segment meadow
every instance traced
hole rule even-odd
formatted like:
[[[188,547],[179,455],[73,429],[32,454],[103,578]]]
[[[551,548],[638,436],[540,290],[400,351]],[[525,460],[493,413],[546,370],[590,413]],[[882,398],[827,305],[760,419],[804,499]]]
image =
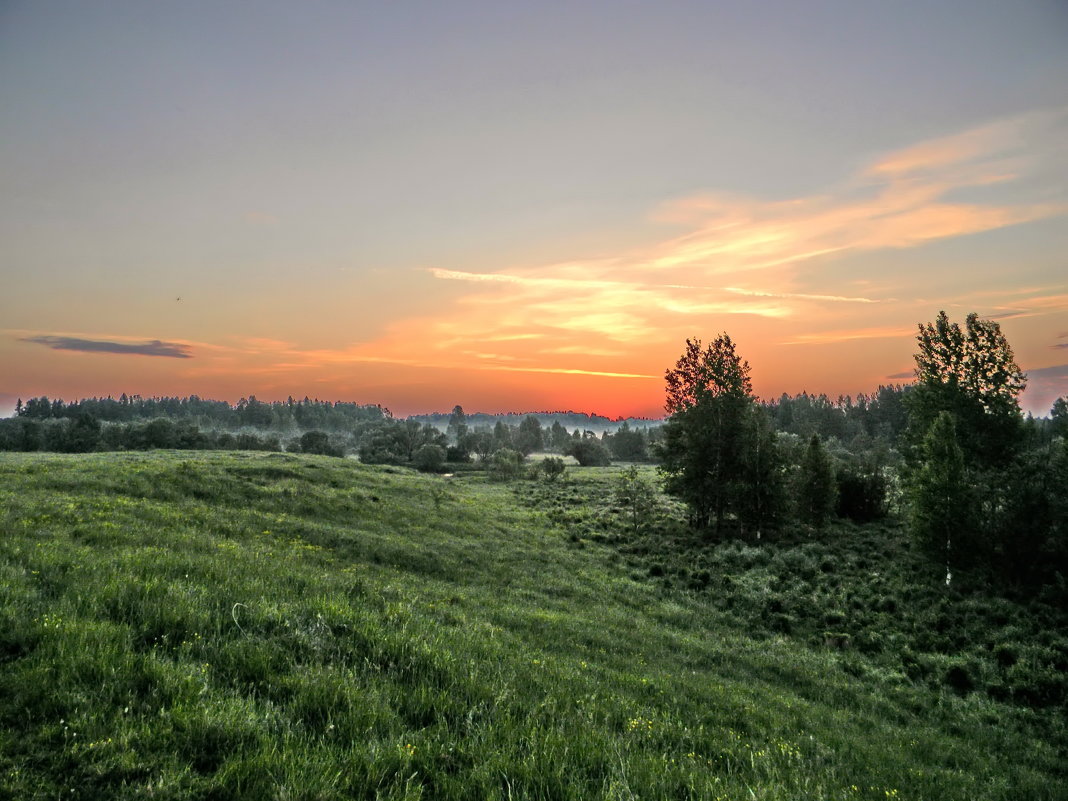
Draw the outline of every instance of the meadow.
[[[445,477],[327,457],[274,453],[160,451],[142,453],[0,454],[0,796],[21,799],[766,799],[770,801],[1061,799],[1068,797],[1068,744],[1064,708],[1064,612],[1050,599],[991,596],[962,584],[950,591],[909,550],[899,525],[889,522],[786,532],[772,542],[709,542],[687,532],[671,502],[638,527],[611,501],[619,468],[571,468],[561,481],[494,482],[478,471]]]

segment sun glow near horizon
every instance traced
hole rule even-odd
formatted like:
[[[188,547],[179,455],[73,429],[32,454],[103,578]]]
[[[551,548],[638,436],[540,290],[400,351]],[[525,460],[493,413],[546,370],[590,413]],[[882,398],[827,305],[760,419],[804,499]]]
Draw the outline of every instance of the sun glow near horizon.
[[[782,31],[753,9],[688,8],[686,26],[658,7],[603,15],[580,8],[515,11],[516,20],[476,1],[413,19],[392,6],[372,14],[350,7],[296,25],[286,4],[268,4],[257,32],[230,10],[143,9],[137,20],[79,7],[62,26],[43,4],[13,7],[0,31],[1,102],[9,110],[0,139],[5,279],[0,407],[13,408],[17,396],[79,397],[122,393],[282,399],[292,394],[380,403],[402,414],[462,406],[487,411],[572,408],[618,416],[659,416],[665,373],[688,339],[732,335],[762,397],[803,391],[853,395],[908,377],[917,325],[944,309],[959,320],[970,310],[1000,321],[1032,383],[1024,405],[1039,414],[1068,389],[1068,189],[1068,105],[1052,76],[1068,79],[1068,60],[1054,32],[1062,17],[962,5],[976,20],[968,30],[919,4],[895,22],[917,56],[904,65],[887,40],[885,13],[840,2],[819,13],[775,0]],[[939,47],[954,51],[968,70],[940,70]],[[282,68],[276,56],[282,41],[294,57]]]

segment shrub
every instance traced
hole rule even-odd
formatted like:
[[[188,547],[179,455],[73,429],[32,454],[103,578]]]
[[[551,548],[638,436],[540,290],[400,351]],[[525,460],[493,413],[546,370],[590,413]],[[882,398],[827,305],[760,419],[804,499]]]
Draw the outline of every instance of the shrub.
[[[328,434],[321,431],[308,431],[302,435],[300,442],[300,448],[303,453],[336,456],[341,457],[343,453],[340,448],[331,445]]]
[[[540,464],[541,471],[548,481],[554,481],[560,477],[565,473],[565,465],[563,459],[556,457],[546,457]]]
[[[600,442],[594,439],[585,439],[572,442],[567,451],[567,454],[573,456],[578,462],[580,466],[608,466],[611,461],[609,452]]]
[[[865,468],[854,464],[847,464],[840,467],[836,477],[837,483],[837,512],[839,516],[851,519],[857,522],[867,522],[885,517],[887,513],[888,482],[885,474],[881,469],[869,467]]]
[[[471,453],[466,449],[459,446],[449,446],[446,450],[446,454],[445,458],[447,462],[459,464],[467,463],[471,463]]]
[[[640,474],[636,467],[632,467],[618,476],[614,490],[614,500],[623,510],[635,534],[651,523],[657,511],[657,490],[651,481]]]
[[[493,453],[489,468],[490,476],[495,480],[504,481],[513,480],[521,476],[523,458],[521,454],[509,448],[502,448]]]
[[[1004,643],[1000,643],[993,649],[993,655],[998,664],[1005,668],[1012,667],[1018,660],[1018,655],[1016,647],[1010,644]]]
[[[943,677],[943,682],[956,692],[963,695],[968,693],[975,689],[975,682],[968,665],[959,661],[955,661],[946,670]]]
[[[446,457],[446,453],[445,449],[438,445],[432,444],[424,444],[413,455],[413,464],[420,472],[439,472],[444,464]]]

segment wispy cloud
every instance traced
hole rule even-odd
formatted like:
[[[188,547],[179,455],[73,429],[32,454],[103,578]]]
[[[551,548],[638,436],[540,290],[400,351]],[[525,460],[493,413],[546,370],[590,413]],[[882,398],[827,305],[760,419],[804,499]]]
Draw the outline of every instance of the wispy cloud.
[[[589,258],[489,270],[425,268],[435,280],[452,282],[451,300],[423,316],[397,320],[374,340],[312,350],[280,340],[247,338],[210,351],[193,342],[198,359],[187,368],[188,374],[300,376],[301,380],[353,373],[355,364],[423,370],[484,371],[649,380],[659,377],[663,349],[687,336],[745,329],[770,348],[913,337],[915,320],[931,318],[935,310],[966,302],[996,318],[1032,316],[1068,310],[1068,286],[1031,278],[1027,290],[984,294],[987,285],[968,286],[956,297],[920,303],[915,297],[939,298],[946,284],[917,284],[907,270],[900,277],[874,261],[876,252],[911,248],[1068,213],[1063,195],[1034,193],[1027,180],[1066,163],[1068,115],[1062,110],[1014,117],[897,150],[864,163],[823,192],[782,199],[757,198],[712,192],[676,199],[652,210],[645,245],[608,249]],[[129,342],[107,336],[59,336],[50,332],[27,340],[60,349],[191,358],[191,343]],[[870,364],[874,378],[905,363],[899,349],[887,365]],[[896,344],[872,342],[865,350],[894,349]],[[779,362],[799,361],[792,351]],[[912,378],[909,371],[888,378]]]
[[[84,352],[150,356],[186,359],[192,358],[191,349],[188,345],[178,343],[153,340],[142,342],[122,342],[86,339],[66,336],[42,335],[21,338],[22,341],[43,345],[52,349]]]
[[[911,370],[907,371],[903,371],[887,375],[886,378],[891,379],[911,379],[915,378],[915,371]]]
[[[986,167],[981,173],[971,173],[971,180],[995,182],[1012,178],[1009,168],[1020,165],[1019,159],[1035,147],[1036,141],[1056,137],[1057,131],[1064,122],[1064,109],[1053,109],[1029,112],[997,120],[972,129],[927,141],[896,151],[876,161],[867,172],[872,175],[905,176],[945,171],[963,165],[972,167],[978,163]]]
[[[593,376],[601,377],[643,379],[653,379],[658,380],[663,379],[661,375],[599,371],[567,368],[519,367],[499,365],[492,369],[504,371],[557,374],[566,375]]]
[[[989,314],[983,315],[996,319],[1003,319],[1041,316],[1068,310],[1068,294],[1063,293],[1036,295],[1014,299],[1010,305],[1002,305],[993,307]],[[960,306],[959,302],[953,305]]]
[[[754,297],[761,297],[818,301],[823,301],[835,303],[875,303],[886,302],[893,299],[880,300],[863,297],[856,297],[818,294],[792,293],[778,293],[750,290],[733,287],[724,287],[724,291],[729,293]]]
[[[853,328],[826,332],[798,332],[788,344],[824,344],[855,339],[908,335],[912,328],[876,324],[889,321],[885,314],[878,319],[849,317],[849,307],[887,307],[896,302],[890,293],[821,291],[817,265],[863,252],[907,248],[1068,213],[1068,203],[1045,198],[1029,199],[1016,192],[1005,199],[987,192],[985,202],[963,199],[959,190],[1011,182],[1036,170],[1044,155],[1063,159],[1062,135],[1068,136],[1068,114],[1065,109],[1017,116],[898,150],[873,160],[827,193],[771,201],[712,192],[675,200],[653,211],[653,221],[685,228],[683,233],[640,248],[602,254],[596,258],[525,268],[479,272],[428,268],[436,279],[470,283],[471,291],[437,317],[413,322],[427,327],[421,342],[448,342],[480,353],[490,337],[520,337],[535,330],[540,340],[522,343],[526,357],[558,355],[580,334],[591,358],[602,352],[619,352],[619,345],[677,338],[679,332],[729,317],[810,319],[823,310],[824,319],[853,323]],[[992,316],[1034,315],[1066,305],[1063,286],[1042,297],[1016,298]],[[863,274],[855,285],[867,287]]]
[[[324,370],[343,369],[356,365],[386,365],[458,372],[464,371],[534,373],[633,379],[660,379],[660,375],[620,371],[589,370],[575,367],[515,364],[517,357],[507,354],[472,351],[466,351],[451,359],[407,358],[395,355],[370,353],[365,346],[353,345],[348,347],[332,349],[303,349],[292,347],[274,354],[283,361],[251,362],[243,357],[240,366],[227,360],[217,360],[213,363],[202,365],[187,372],[191,376],[218,376],[239,372],[245,375],[265,376],[298,372],[320,372]],[[250,355],[263,357],[260,352],[246,352]]]
[[[913,329],[900,326],[892,326],[888,327],[877,327],[798,334],[791,339],[780,344],[787,345],[814,345],[833,344],[852,340],[894,338],[910,336],[914,333]]]

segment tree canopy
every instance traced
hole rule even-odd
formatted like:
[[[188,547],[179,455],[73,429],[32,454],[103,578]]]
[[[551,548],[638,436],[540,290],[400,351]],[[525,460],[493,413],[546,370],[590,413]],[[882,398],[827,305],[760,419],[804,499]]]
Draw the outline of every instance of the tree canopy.
[[[704,396],[718,397],[728,395],[747,398],[752,398],[752,389],[749,363],[737,357],[734,344],[728,334],[723,333],[702,351],[700,339],[687,339],[685,351],[676,364],[675,368],[666,371],[666,411],[670,414],[675,414],[697,405]]]
[[[980,319],[976,313],[968,314],[964,330],[941,310],[933,323],[919,324],[916,364],[917,387],[908,397],[911,437],[914,447],[920,446],[929,429],[942,412],[948,412],[955,417],[957,434],[967,463],[979,466],[1005,465],[1019,442],[1019,425],[1022,419],[1018,398],[1026,385],[1026,377],[1015,361],[1014,354],[997,322]]]
[[[762,423],[762,415],[754,415],[755,399],[752,394],[748,363],[739,357],[729,336],[725,332],[702,350],[700,339],[687,340],[685,350],[674,368],[666,372],[666,407],[671,415],[664,428],[663,441],[659,449],[667,492],[680,498],[689,506],[691,523],[700,529],[712,525],[717,532],[729,514],[743,522],[751,517],[750,510],[760,483],[766,480],[775,480],[775,474],[765,468],[774,463],[769,450],[774,447],[774,438],[752,428]],[[753,443],[759,443],[764,450],[754,460]],[[759,531],[760,522],[754,521]]]

